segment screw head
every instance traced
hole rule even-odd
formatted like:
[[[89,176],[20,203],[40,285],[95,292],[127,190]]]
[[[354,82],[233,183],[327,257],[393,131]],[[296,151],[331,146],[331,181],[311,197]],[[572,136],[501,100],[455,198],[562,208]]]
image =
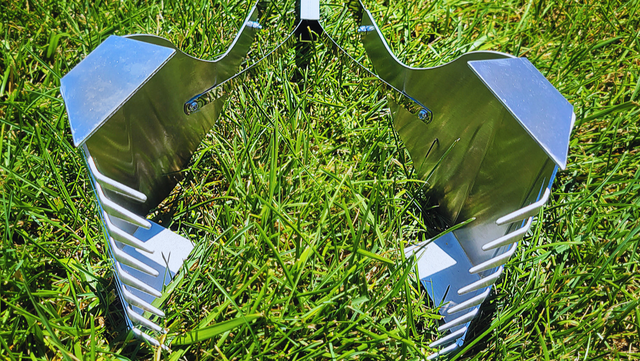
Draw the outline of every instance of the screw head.
[[[367,33],[371,32],[375,30],[375,27],[372,25],[361,25],[363,26],[359,26],[357,30],[358,33]]]
[[[426,109],[422,109],[418,114],[419,119],[425,121],[428,117],[428,111]]]
[[[193,101],[188,104],[188,109],[190,112],[194,112],[198,110],[199,107],[197,102],[195,101]]]

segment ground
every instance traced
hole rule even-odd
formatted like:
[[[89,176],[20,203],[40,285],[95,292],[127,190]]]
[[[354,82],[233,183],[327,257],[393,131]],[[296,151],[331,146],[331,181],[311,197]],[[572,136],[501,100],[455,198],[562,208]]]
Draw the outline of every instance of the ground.
[[[389,125],[385,93],[358,77],[351,65],[338,62],[319,43],[306,73],[298,74],[292,51],[284,54],[230,95],[220,120],[194,156],[181,184],[149,217],[195,242],[196,248],[172,295],[163,301],[170,354],[135,340],[125,327],[90,183],[79,151],[73,147],[66,112],[59,92],[60,78],[108,36],[145,32],[163,36],[191,55],[212,60],[227,49],[251,5],[245,2],[183,1],[4,1],[0,1],[0,79],[0,358],[9,359],[304,359],[422,359],[432,351],[427,345],[437,337],[438,313],[428,302],[401,250],[405,245],[445,231],[436,211],[424,196],[423,183],[413,178],[411,161]],[[515,1],[496,2],[447,0],[367,3],[397,57],[411,66],[438,66],[472,50],[496,50],[527,57],[574,106],[576,121],[571,138],[567,170],[559,172],[550,202],[511,261],[490,305],[485,325],[457,359],[636,359],[640,357],[639,221],[640,7],[639,2]],[[295,26],[294,3],[270,4],[257,43],[243,67],[247,67],[269,51]],[[357,59],[364,54],[354,34],[355,24],[343,4],[333,3],[321,6],[326,28]],[[211,337],[196,343],[174,341],[198,328],[209,330]],[[243,323],[229,322],[245,316]]]

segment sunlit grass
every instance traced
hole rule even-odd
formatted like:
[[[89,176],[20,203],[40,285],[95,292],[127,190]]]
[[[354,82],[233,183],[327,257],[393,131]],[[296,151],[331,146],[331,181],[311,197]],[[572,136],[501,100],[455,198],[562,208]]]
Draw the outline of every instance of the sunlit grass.
[[[196,153],[182,183],[150,217],[195,242],[197,246],[172,294],[163,300],[171,354],[157,350],[137,340],[126,330],[88,179],[79,153],[73,146],[59,87],[59,79],[110,34],[153,33],[167,38],[192,55],[211,59],[225,51],[251,4],[159,1],[115,2],[10,1],[0,3],[0,135],[0,359],[149,359],[156,355],[164,359],[421,359],[432,351],[426,346],[437,337],[438,312],[432,309],[402,253],[405,244],[443,231],[421,194],[405,150],[400,148],[384,111],[385,95],[357,76],[352,65],[334,62],[320,44],[303,82],[294,83],[293,52],[270,64],[260,78],[252,78],[231,94],[219,122]],[[636,2],[595,2],[587,4],[565,1],[521,2],[401,1],[368,5],[399,58],[412,66],[437,66],[471,50],[497,50],[528,57],[573,105],[577,117],[570,145],[568,169],[559,173],[549,205],[508,265],[479,336],[457,357],[479,359],[635,359],[640,357],[640,277],[638,273],[640,230],[640,125],[640,5]],[[273,4],[248,62],[253,62],[272,49],[294,26],[293,4]],[[327,31],[358,59],[364,54],[352,35],[353,23],[342,3],[322,6]],[[200,329],[207,337],[192,343],[183,336]]]

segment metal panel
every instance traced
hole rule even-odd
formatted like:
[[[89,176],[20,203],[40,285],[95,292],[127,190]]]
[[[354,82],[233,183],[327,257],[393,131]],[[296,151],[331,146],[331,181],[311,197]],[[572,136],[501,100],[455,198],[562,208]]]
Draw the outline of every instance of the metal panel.
[[[300,7],[300,15],[299,20],[320,20],[320,13],[319,0],[301,0],[299,5]]]
[[[502,275],[502,266],[514,251],[524,231],[505,237],[531,221],[531,217],[545,204],[558,165],[565,167],[569,134],[575,118],[570,105],[527,60],[496,52],[472,52],[444,65],[431,68],[412,68],[402,63],[394,56],[369,12],[360,4],[361,23],[358,29],[367,52],[393,105],[394,127],[410,154],[418,176],[427,180],[431,195],[451,225],[468,219],[473,221],[425,246],[407,247],[406,254],[419,256],[418,272],[430,296],[440,307],[445,323],[438,329],[454,332],[434,344],[444,346],[440,353],[451,352],[463,343],[469,321],[475,317],[492,284]],[[235,72],[260,26],[255,6],[228,51],[217,61],[199,60],[181,52],[165,39],[149,35],[133,35],[127,39],[112,37],[63,79],[62,91],[69,114],[76,144],[83,143],[107,231],[109,246],[116,263],[119,291],[127,307],[128,321],[160,332],[162,328],[139,314],[145,310],[162,317],[164,313],[151,304],[165,283],[164,273],[173,276],[192,248],[190,242],[136,214],[145,214],[167,196],[187,166],[192,153],[217,119],[226,89],[237,85],[244,78]],[[300,4],[300,23],[293,34],[298,34],[311,23],[319,26],[319,1],[303,0]],[[338,56],[358,64],[323,31],[317,31]],[[263,59],[275,57],[294,40],[290,35],[284,43]],[[260,66],[254,66],[241,74],[260,75]]]
[[[218,85],[234,75],[258,30],[258,10],[254,7],[228,51],[216,61],[206,61],[194,58],[178,50],[167,40],[151,35],[133,35],[127,38],[111,37],[108,46],[100,48],[99,57],[89,56],[75,68],[96,70],[105,81],[116,87],[131,81],[121,80],[127,69],[137,67],[122,61],[112,63],[108,66],[99,59],[120,57],[107,52],[119,52],[135,54],[139,57],[148,56],[135,49],[147,49],[147,54],[173,54],[164,62],[159,62],[155,71],[145,68],[147,76],[137,87],[130,86],[126,97],[120,97],[121,104],[112,107],[114,111],[108,114],[99,112],[101,121],[95,125],[89,139],[82,138],[102,174],[146,195],[148,199],[142,203],[136,202],[115,192],[104,190],[108,197],[125,208],[140,214],[145,214],[160,203],[182,177],[182,171],[204,136],[214,125],[218,117],[224,97],[213,99],[212,104],[193,114],[187,115],[184,110],[185,103],[190,99]],[[63,95],[73,125],[86,126],[88,119],[96,117],[94,110],[100,106],[100,99],[108,97],[112,88],[90,87],[90,77],[86,76],[82,83],[69,81],[83,75],[77,71],[65,84],[76,89],[75,93],[87,93],[84,103],[78,104],[67,90]],[[116,49],[112,43],[120,44]]]
[[[496,96],[514,117],[540,145],[561,169],[566,169],[568,149],[568,141],[572,125],[567,119],[571,119],[573,112],[573,107],[531,63],[527,58],[511,58],[498,60],[472,61],[467,63],[475,73]]]
[[[79,146],[105,122],[174,55],[175,50],[168,48],[155,46],[116,36],[110,36],[83,60],[61,79],[61,85],[60,89],[65,102],[75,146]]]
[[[124,38],[111,36],[62,79],[61,90],[69,116],[75,145],[82,145],[103,223],[109,251],[114,262],[117,288],[127,315],[126,322],[137,335],[156,345],[158,342],[136,327],[140,326],[162,333],[162,327],[150,320],[144,311],[163,318],[165,313],[152,304],[179,269],[194,247],[190,241],[144,218],[149,210],[164,200],[179,179],[193,152],[217,119],[223,99],[222,95],[211,99],[206,108],[187,114],[186,107],[192,97],[209,91],[235,75],[257,32],[261,27],[258,22],[258,9],[254,6],[227,52],[213,62],[194,58],[178,50],[167,40],[151,35],[134,35]]]
[[[460,345],[467,333],[455,329],[472,319],[491,286],[502,274],[502,266],[515,251],[517,244],[503,240],[519,240],[524,232],[516,233],[517,237],[503,237],[532,221],[502,222],[530,216],[545,203],[557,168],[566,166],[570,131],[575,118],[571,106],[528,60],[501,53],[487,51],[467,53],[444,65],[428,68],[412,68],[402,63],[392,52],[371,14],[360,2],[352,1],[351,8],[360,22],[358,30],[368,56],[378,75],[429,113],[431,117],[421,117],[403,106],[393,106],[394,127],[410,154],[417,176],[427,181],[431,200],[439,205],[438,209],[451,225],[464,221],[472,222],[436,240],[417,253],[419,277],[434,303],[439,306],[445,322],[439,329],[451,329],[457,337],[444,336],[446,340],[434,343],[441,347],[455,340]],[[405,251],[408,256],[414,254],[420,246],[410,246]],[[457,347],[453,344],[442,349],[441,353],[449,352]],[[484,246],[494,244],[500,240],[498,248]]]

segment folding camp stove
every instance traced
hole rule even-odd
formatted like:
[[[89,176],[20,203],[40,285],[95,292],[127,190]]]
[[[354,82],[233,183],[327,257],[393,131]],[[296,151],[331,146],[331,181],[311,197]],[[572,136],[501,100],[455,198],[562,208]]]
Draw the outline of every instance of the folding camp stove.
[[[549,198],[556,170],[566,168],[569,137],[575,118],[572,107],[527,59],[489,51],[470,52],[442,66],[427,68],[409,68],[394,56],[369,12],[357,1],[348,5],[359,24],[357,31],[376,73],[371,73],[386,90],[393,116],[393,126],[411,156],[417,176],[427,182],[429,195],[439,206],[439,212],[455,230],[438,238],[406,247],[405,256],[417,258],[418,277],[442,316],[441,337],[430,345],[438,350],[429,359],[453,351],[463,345],[471,321],[477,320],[478,311],[537,214]],[[165,316],[162,310],[152,305],[181,267],[194,245],[188,240],[146,218],[146,214],[169,195],[199,144],[216,122],[227,92],[243,81],[246,74],[260,75],[258,65],[298,42],[300,37],[323,42],[345,60],[369,72],[341,48],[322,30],[318,0],[299,3],[299,22],[296,30],[269,54],[242,72],[236,73],[261,27],[259,6],[253,7],[228,51],[215,61],[205,61],[186,55],[165,39],[150,35],[110,36],[61,80],[61,92],[67,108],[74,144],[83,150],[95,194],[110,254],[114,264],[118,292],[125,309],[126,321],[135,334],[156,346],[161,346],[153,335],[164,332],[156,320]]]

